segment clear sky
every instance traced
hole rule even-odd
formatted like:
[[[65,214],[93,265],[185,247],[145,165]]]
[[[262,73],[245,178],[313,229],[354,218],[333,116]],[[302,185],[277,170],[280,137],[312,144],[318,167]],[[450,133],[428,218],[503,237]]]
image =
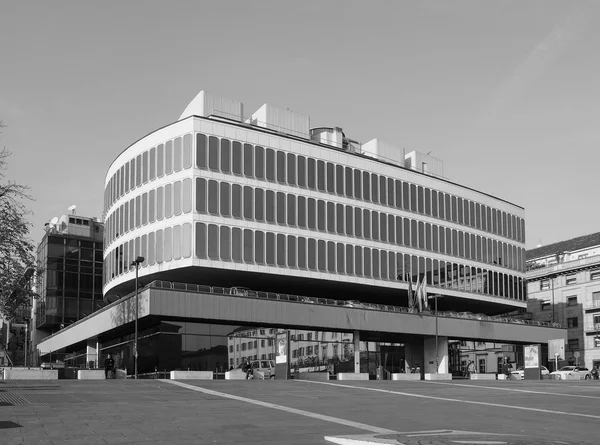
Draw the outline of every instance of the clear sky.
[[[364,142],[377,137],[407,149],[430,153],[443,160],[446,178],[518,204],[526,208],[527,248],[600,231],[600,206],[598,202],[600,149],[600,1],[546,0],[489,1],[479,0],[361,1],[126,1],[0,1],[0,118],[6,125],[0,143],[14,153],[9,160],[9,177],[32,188],[32,239],[41,240],[44,223],[76,204],[79,215],[102,216],[104,176],[109,165],[124,148],[153,130],[176,120],[190,100],[202,89],[243,102],[247,115],[266,102],[311,116],[311,126],[341,126],[350,138]]]

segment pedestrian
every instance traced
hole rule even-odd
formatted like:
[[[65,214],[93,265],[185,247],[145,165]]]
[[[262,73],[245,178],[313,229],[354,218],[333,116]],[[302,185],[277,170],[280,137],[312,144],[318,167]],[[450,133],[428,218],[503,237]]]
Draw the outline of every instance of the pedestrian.
[[[253,379],[254,375],[254,372],[251,364],[249,360],[246,359],[244,366],[242,368],[243,372],[247,373],[246,374],[246,379],[249,379],[251,375]]]
[[[470,360],[467,366],[466,378],[470,380],[471,374],[475,372],[475,368],[474,361]]]
[[[105,378],[108,379],[109,377],[109,372],[111,372],[111,377],[109,378],[115,378],[115,362],[110,353],[109,353],[105,359],[104,364],[105,374]]]
[[[598,380],[600,377],[600,371],[598,367],[598,365],[597,365],[592,369],[591,374],[594,380]]]

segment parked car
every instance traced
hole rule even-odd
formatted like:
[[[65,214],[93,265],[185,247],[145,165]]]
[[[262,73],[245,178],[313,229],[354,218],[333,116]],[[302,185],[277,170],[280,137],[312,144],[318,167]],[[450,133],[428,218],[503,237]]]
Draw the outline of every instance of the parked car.
[[[556,371],[549,374],[558,380],[575,379],[584,379],[586,380],[591,379],[591,374],[589,370],[585,367],[577,366],[565,366]]]
[[[511,375],[514,376],[518,379],[523,380],[524,378],[525,369],[524,366],[519,366],[516,370],[511,372]],[[542,377],[547,376],[551,373],[549,371],[546,367],[542,366],[541,367],[541,373]]]
[[[256,291],[254,291],[248,288],[244,287],[233,287],[231,288],[230,289],[230,295],[247,296],[252,297],[256,297],[257,295]]]
[[[272,360],[252,360],[250,364],[254,372],[254,376],[251,378],[258,379],[275,379],[275,362]],[[243,369],[245,363],[240,363],[234,370],[228,371],[229,379],[246,379],[246,373]]]

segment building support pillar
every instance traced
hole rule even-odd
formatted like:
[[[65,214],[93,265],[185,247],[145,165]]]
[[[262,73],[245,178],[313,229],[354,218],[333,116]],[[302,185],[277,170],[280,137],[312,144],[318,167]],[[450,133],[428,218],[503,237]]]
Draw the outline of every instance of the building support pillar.
[[[353,339],[354,341],[354,373],[360,373],[360,335],[359,331],[354,331]]]
[[[99,368],[99,360],[98,353],[100,349],[99,346],[100,346],[97,338],[87,339],[86,350],[86,367],[95,368]]]

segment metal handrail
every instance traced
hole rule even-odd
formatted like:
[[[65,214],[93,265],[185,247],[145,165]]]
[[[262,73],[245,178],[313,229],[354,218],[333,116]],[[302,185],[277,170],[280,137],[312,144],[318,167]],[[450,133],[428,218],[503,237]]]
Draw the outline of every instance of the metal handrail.
[[[288,294],[259,291],[248,291],[243,295],[231,292],[234,287],[230,288],[216,286],[200,285],[155,280],[145,287],[153,287],[209,293],[223,295],[230,295],[243,298],[272,299],[283,301],[289,301],[304,304],[316,304],[328,306],[343,306],[349,303],[345,300],[338,300],[314,297],[293,295]],[[551,327],[556,328],[561,328],[560,324],[553,322],[547,322],[519,319],[513,319],[508,317],[496,316],[489,316],[484,314],[462,313],[450,311],[438,311],[438,317],[469,319],[483,321]],[[384,311],[386,312],[417,313],[406,307],[385,305],[381,304],[360,302],[356,307],[346,307],[348,308]],[[433,315],[432,311],[425,311],[427,315]]]

